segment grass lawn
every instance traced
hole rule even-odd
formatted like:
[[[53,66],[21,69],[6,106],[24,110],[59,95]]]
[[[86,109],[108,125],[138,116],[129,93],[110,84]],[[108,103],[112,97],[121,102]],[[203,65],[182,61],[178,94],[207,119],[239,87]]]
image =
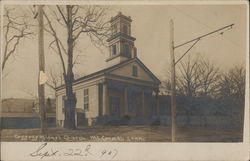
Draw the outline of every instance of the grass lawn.
[[[48,132],[48,136],[46,140],[44,140],[44,137],[40,135],[40,129],[3,129],[1,132],[1,141],[53,141],[82,142],[86,141],[91,142],[171,142],[171,127],[165,126],[94,126],[92,127],[81,127],[75,130],[69,130],[61,128],[49,128]],[[242,131],[234,129],[216,129],[197,127],[178,127],[177,130],[177,141],[180,142],[242,142]]]

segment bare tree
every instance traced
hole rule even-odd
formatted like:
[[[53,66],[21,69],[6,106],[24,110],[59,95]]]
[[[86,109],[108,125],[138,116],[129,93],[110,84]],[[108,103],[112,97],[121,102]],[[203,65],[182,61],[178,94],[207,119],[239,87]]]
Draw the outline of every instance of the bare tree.
[[[56,88],[64,84],[64,81],[63,72],[59,71],[61,72],[56,71],[56,69],[55,68],[51,66],[46,73],[47,73],[48,79],[46,83],[47,86],[51,88],[54,92],[56,92]],[[84,76],[84,74],[77,72],[75,73],[74,74],[74,78],[76,79],[80,78]]]
[[[218,83],[220,75],[219,72],[219,68],[214,65],[208,60],[200,56],[195,57],[194,60],[190,55],[186,62],[182,62],[180,63],[179,72],[177,75],[177,92],[182,95],[189,96],[212,96],[216,91],[217,86],[218,88]]]
[[[199,73],[200,71],[199,75],[200,87],[199,91],[200,95],[205,96],[211,96],[213,97],[216,93],[218,85],[218,84],[220,77],[220,72],[218,67],[217,67],[208,60],[201,57],[201,59],[199,63],[199,69],[200,67]]]
[[[189,56],[187,61],[183,62],[180,63],[180,67],[178,69],[179,74],[177,74],[176,79],[177,79],[176,83],[177,87],[178,90],[177,90],[180,95],[191,96],[196,96],[199,88],[201,86],[200,81],[200,66],[198,56],[196,59],[192,60],[190,56]]]
[[[48,81],[46,82],[46,86],[47,85],[52,89],[55,91],[57,87],[58,87],[64,84],[64,82],[63,73],[61,72],[56,72],[55,68],[50,67],[48,72],[47,73],[48,77]]]
[[[238,114],[240,122],[241,122],[240,125],[241,130],[243,130],[244,116],[244,112],[245,88],[245,77],[246,73],[245,72],[245,68],[241,65],[236,65],[230,69],[226,72],[222,74],[219,85],[219,99],[232,100],[230,101],[234,102],[234,106],[235,108],[233,109],[234,113],[235,116],[235,113],[237,117],[237,113]]]
[[[58,6],[53,7],[49,6],[51,7],[47,7],[46,13],[44,10],[44,15],[46,19],[48,24],[48,28],[44,29],[53,37],[53,41],[50,44],[50,48],[54,50],[58,55],[60,59],[62,67],[64,79],[66,90],[65,118],[64,123],[64,128],[75,129],[75,114],[76,98],[73,93],[73,89],[72,87],[74,79],[74,75],[73,71],[74,61],[76,54],[74,51],[77,42],[82,35],[88,36],[95,46],[100,47],[101,45],[105,45],[105,41],[109,33],[109,24],[106,20],[106,16],[107,8],[100,6],[80,6],[74,5]],[[55,21],[59,24],[65,29],[66,39],[60,39],[59,37],[60,33],[58,33],[53,23]],[[48,14],[50,12],[53,17]]]
[[[24,15],[17,15],[13,16],[12,12],[14,12],[15,8],[5,8],[4,11],[4,27],[3,25],[4,31],[4,44],[3,48],[2,67],[2,71],[4,71],[6,64],[8,61],[10,57],[14,55],[17,48],[21,41],[29,36],[33,34],[34,33],[30,31],[30,25],[27,20],[27,15],[23,14]]]
[[[245,88],[245,69],[243,66],[237,65],[236,65],[227,72],[224,73],[220,79],[219,86],[220,96],[224,98],[227,97],[236,98],[234,99],[239,99],[243,102],[244,102]]]

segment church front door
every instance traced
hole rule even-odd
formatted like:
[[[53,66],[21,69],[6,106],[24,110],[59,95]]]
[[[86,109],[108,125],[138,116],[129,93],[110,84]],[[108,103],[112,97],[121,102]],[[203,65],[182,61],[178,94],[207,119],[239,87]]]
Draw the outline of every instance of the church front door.
[[[110,115],[113,116],[120,116],[120,97],[112,96],[111,95],[109,99],[110,111]]]

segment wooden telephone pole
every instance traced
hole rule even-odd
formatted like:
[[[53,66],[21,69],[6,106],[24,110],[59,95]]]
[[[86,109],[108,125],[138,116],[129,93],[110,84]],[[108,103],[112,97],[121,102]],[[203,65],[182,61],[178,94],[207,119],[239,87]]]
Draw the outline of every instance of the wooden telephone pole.
[[[176,82],[175,65],[192,49],[194,45],[200,41],[201,39],[210,35],[213,34],[220,32],[221,35],[223,35],[225,31],[221,31],[227,29],[226,31],[232,28],[234,24],[231,24],[218,29],[208,33],[195,38],[179,45],[175,46],[174,45],[174,23],[172,19],[170,21],[170,62],[171,68],[170,66],[171,74],[171,132],[172,142],[175,142],[176,140]],[[175,60],[174,50],[187,44],[191,44],[189,43],[193,43],[181,57],[176,61]]]
[[[170,67],[171,73],[171,126],[172,124],[171,129],[172,142],[175,142],[176,140],[176,90],[175,73],[175,64],[174,47],[174,24],[172,18],[170,21],[170,53],[171,63],[170,61],[171,69]]]
[[[43,12],[42,5],[38,5],[37,17],[38,23],[38,45],[39,63],[39,67],[38,90],[39,104],[40,120],[41,134],[45,136],[47,136],[47,121],[46,114],[45,97],[45,84],[41,84],[40,79],[41,81],[41,72],[43,72],[45,71],[45,67],[44,48],[44,29],[43,16]]]

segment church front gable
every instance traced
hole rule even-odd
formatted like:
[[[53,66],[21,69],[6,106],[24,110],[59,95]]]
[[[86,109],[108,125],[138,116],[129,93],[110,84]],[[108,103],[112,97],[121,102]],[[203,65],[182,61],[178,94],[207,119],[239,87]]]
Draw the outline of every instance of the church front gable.
[[[157,81],[152,75],[149,71],[148,71],[140,64],[136,61],[132,61],[134,62],[130,62],[130,63],[120,67],[110,72],[110,74],[126,77],[136,79],[150,82],[157,83]]]

